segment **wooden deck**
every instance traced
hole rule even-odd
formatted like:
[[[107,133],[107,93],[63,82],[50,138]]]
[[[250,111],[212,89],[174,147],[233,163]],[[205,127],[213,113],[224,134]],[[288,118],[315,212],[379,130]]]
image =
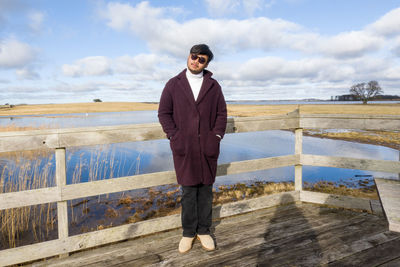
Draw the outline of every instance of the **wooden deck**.
[[[177,248],[181,233],[181,229],[172,230],[98,248],[76,253],[64,259],[53,259],[34,263],[33,266],[185,266],[361,266],[400,266],[400,233],[390,232],[385,217],[350,210],[326,207],[322,205],[306,203],[284,205],[277,206],[226,218],[214,222],[213,231],[216,240],[217,250],[210,252],[204,251],[197,240],[191,251],[183,255],[178,253]]]
[[[375,183],[377,187],[378,192],[385,214],[389,224],[389,229],[393,231],[400,232],[400,181],[396,180],[392,180],[379,178],[375,178]]]

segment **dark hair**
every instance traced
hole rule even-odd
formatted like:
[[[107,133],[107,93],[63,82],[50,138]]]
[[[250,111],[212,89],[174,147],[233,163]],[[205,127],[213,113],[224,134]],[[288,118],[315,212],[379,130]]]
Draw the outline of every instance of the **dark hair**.
[[[208,57],[208,61],[207,63],[211,61],[213,58],[214,57],[212,52],[208,46],[209,45],[203,44],[197,44],[199,45],[195,45],[190,49],[190,53],[193,54],[198,54],[207,55]]]

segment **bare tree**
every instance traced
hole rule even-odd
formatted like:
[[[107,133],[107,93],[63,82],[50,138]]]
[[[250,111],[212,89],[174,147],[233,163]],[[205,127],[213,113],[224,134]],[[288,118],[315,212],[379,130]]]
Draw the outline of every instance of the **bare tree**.
[[[354,95],[359,99],[363,101],[363,104],[367,104],[367,102],[376,96],[382,94],[383,92],[377,81],[371,81],[367,83],[369,84],[364,83],[360,83],[352,86],[350,90],[350,93]]]

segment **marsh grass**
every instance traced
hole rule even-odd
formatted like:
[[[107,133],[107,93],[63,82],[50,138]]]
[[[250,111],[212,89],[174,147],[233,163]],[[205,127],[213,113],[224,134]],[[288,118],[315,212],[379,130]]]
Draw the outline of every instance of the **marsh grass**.
[[[304,182],[304,190],[340,195],[351,196],[362,198],[375,199],[379,199],[376,188],[375,184],[369,179],[357,181],[357,185],[355,184],[351,186],[341,183],[337,183],[325,181],[321,181],[314,183],[310,183]]]
[[[70,234],[72,235],[111,227],[179,213],[181,194],[179,186],[175,185],[168,185],[138,190],[128,191],[120,193],[74,200],[68,202],[69,208]],[[114,146],[105,145],[88,148],[67,149],[67,175],[70,183],[77,183],[114,178],[131,174],[139,174],[142,161],[141,151],[137,154],[135,160],[131,160],[131,155],[123,151],[122,156],[116,157],[121,151]],[[1,249],[10,248],[57,238],[57,214],[56,203],[50,203],[0,211],[0,217]],[[14,192],[55,186],[55,169],[54,150],[38,150],[36,151],[12,152],[0,154],[0,160],[6,160],[6,164],[0,164],[0,193]],[[223,185],[215,188],[213,201],[215,205],[257,197],[264,195],[295,190],[292,182],[275,183],[258,181],[249,184],[239,183],[232,185]],[[315,184],[305,184],[306,190],[359,197],[377,199],[377,193],[373,185],[367,185],[356,188],[346,185],[327,182],[323,181]],[[322,132],[319,137],[324,137],[341,139],[362,140],[362,135],[367,136],[364,142],[376,142],[380,144],[397,143],[399,133],[376,132],[367,134],[339,135],[331,135]],[[24,127],[10,126],[0,131],[37,130],[37,127]]]
[[[49,237],[56,228],[55,202],[54,203],[2,210],[0,212],[0,222],[1,248],[15,247],[24,244],[28,244],[35,241],[43,240]],[[23,152],[2,153],[1,158],[8,157],[6,164],[2,165],[0,180],[1,187],[0,193],[7,193],[41,188],[54,186],[54,179],[50,179],[54,176],[54,155],[48,151],[36,151],[36,153],[31,151]]]
[[[69,233],[73,235],[146,220],[158,217],[180,213],[180,204],[181,194],[180,187],[175,184],[155,187],[69,201]],[[1,211],[1,236],[2,248],[14,247],[57,238],[57,222],[56,203],[26,207]],[[78,149],[67,151],[67,174],[70,178],[70,183],[77,183],[119,177],[128,170],[136,174],[140,174],[141,152],[139,152],[134,161],[127,155],[116,157],[118,151],[117,147],[97,146],[90,149]],[[39,151],[36,158],[33,153],[14,152],[11,159],[4,167],[1,173],[1,180],[4,184],[2,193],[19,191],[54,186],[54,153]],[[282,182],[278,183],[259,181],[249,183],[239,183],[231,185],[224,185],[214,188],[214,195],[213,204],[216,205],[253,198],[269,194],[294,190],[294,182]],[[361,190],[349,188],[345,186],[326,183],[321,183],[312,186],[307,184],[309,190],[337,194],[341,194],[374,198],[373,193],[369,194]]]
[[[400,131],[362,131],[352,130],[338,131],[330,132],[326,130],[308,129],[304,129],[304,135],[322,138],[326,138],[339,140],[343,140],[361,143],[379,145],[395,149],[400,150]]]

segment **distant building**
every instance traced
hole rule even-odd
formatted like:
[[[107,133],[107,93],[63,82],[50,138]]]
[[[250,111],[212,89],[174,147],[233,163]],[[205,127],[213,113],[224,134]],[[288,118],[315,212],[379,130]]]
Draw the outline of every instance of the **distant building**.
[[[359,101],[359,100],[356,95],[348,94],[347,95],[331,96],[331,101]],[[378,95],[370,99],[370,101],[379,100],[400,100],[400,96],[396,95]]]
[[[357,96],[350,94],[345,95],[335,96],[335,101],[355,101],[360,100],[357,97]]]

